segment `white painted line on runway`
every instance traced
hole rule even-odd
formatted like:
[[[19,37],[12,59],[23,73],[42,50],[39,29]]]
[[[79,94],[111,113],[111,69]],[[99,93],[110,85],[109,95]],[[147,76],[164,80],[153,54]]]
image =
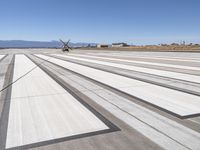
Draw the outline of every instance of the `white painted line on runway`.
[[[77,57],[73,59],[81,60],[85,61],[99,64],[104,65],[115,67],[123,69],[131,70],[141,72],[155,75],[177,79],[191,82],[200,83],[200,76],[193,75],[181,73],[174,72],[161,70],[156,69],[152,69],[143,67],[132,66],[128,65],[120,64],[109,62],[101,61],[97,60],[93,60],[81,58],[77,58]],[[71,56],[60,55],[63,57],[68,57],[68,58]]]
[[[4,56],[6,55],[0,55],[0,61]]]
[[[162,87],[144,82],[132,79],[122,76],[92,68],[65,61],[51,57],[42,55],[35,55],[43,59],[47,59],[51,58],[49,61],[53,63],[61,66],[75,72],[83,75],[97,81],[110,86],[140,99],[152,104],[160,107],[173,113],[183,117],[186,116],[200,113],[200,97],[189,94],[174,90]]]
[[[196,58],[191,58],[189,59],[185,57],[171,57],[167,56],[169,57],[154,56],[150,57],[152,56],[140,56],[142,55],[136,56],[131,55],[133,56],[123,56],[123,54],[119,54],[117,55],[113,55],[119,57],[136,58],[139,58],[150,59],[165,60],[179,61],[183,62],[181,61],[186,62],[200,62],[200,59]],[[101,56],[111,56],[106,54],[105,54],[101,54]]]
[[[16,82],[12,87],[8,124],[6,144],[6,148],[10,148],[50,140],[66,137],[74,135],[79,135],[84,133],[88,133],[108,129],[106,125],[90,111],[55,81],[39,68],[37,68],[31,72],[27,75]],[[14,70],[14,79],[25,73],[36,65],[31,61],[24,55],[16,55],[15,59]]]
[[[71,54],[69,55],[75,56],[85,57],[90,58],[95,58],[102,59],[102,61],[105,60],[112,60],[122,62],[134,63],[138,64],[151,65],[163,67],[167,67],[181,69],[192,70],[196,71],[200,71],[200,67],[193,67],[189,66],[177,65],[170,64],[158,63],[151,62],[141,61],[137,61],[129,60],[121,59],[113,58],[103,57],[93,56],[83,55]],[[51,54],[53,55],[63,57],[69,57],[67,56],[71,57],[68,55],[55,54]],[[76,58],[78,57],[74,57]]]
[[[160,56],[156,56],[156,58],[161,59],[167,59],[178,60],[182,61],[181,60],[191,61],[195,61],[200,62],[200,58],[199,58],[189,57],[191,58],[187,57],[183,56],[184,57],[178,57],[170,56],[172,57],[168,56],[167,57],[165,56],[166,57]],[[138,56],[141,57],[147,57],[145,56]],[[150,57],[149,56],[149,58],[150,58]]]

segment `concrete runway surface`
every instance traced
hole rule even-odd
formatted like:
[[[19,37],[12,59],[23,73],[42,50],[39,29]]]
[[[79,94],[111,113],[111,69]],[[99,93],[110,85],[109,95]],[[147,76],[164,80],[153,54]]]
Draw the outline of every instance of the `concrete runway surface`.
[[[144,150],[148,149],[157,150],[163,149],[192,150],[200,150],[200,53],[166,52],[137,52],[115,51],[74,50],[69,53],[63,53],[57,49],[5,49],[0,51],[0,150],[10,149],[59,150],[128,150],[133,149]]]

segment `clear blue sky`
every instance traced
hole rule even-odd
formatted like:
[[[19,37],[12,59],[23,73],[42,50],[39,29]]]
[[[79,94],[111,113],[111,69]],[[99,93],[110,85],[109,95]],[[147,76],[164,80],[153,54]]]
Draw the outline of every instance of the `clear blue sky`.
[[[0,40],[29,40],[46,41],[57,40],[60,38],[66,39],[70,38],[74,42],[94,42],[107,43],[124,41],[133,44],[145,44],[179,42],[183,41],[200,43],[200,0],[0,0]]]

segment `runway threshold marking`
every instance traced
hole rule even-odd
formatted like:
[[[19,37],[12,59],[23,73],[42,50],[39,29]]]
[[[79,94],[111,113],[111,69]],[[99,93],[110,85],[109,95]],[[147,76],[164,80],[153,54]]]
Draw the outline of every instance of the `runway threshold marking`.
[[[88,107],[85,106],[66,90],[49,76],[45,72],[38,67],[31,72],[12,85],[11,99],[6,101],[10,102],[10,106],[6,142],[6,149],[14,148],[19,149],[24,147],[29,148],[35,147],[43,145],[76,138],[109,132],[110,127],[95,114],[90,111]],[[15,80],[25,73],[29,70],[36,66],[33,62],[24,55],[16,55],[15,58],[13,80]]]
[[[200,97],[189,94],[174,90],[162,87],[148,83],[132,79],[122,76],[92,68],[65,61],[51,57],[43,55],[35,55],[39,57],[39,58],[46,59],[52,58],[48,61],[82,75],[99,82],[109,86],[125,93],[135,97],[143,101],[158,107],[180,117],[185,117],[195,115],[199,115],[200,113]]]
[[[82,57],[92,58],[96,58],[104,60],[112,60],[122,62],[134,63],[138,64],[151,65],[163,67],[167,67],[181,69],[192,70],[196,71],[200,71],[200,67],[195,67],[180,65],[171,64],[159,63],[145,61],[133,60],[129,60],[114,58],[103,57],[95,56],[91,56],[76,54],[65,55],[57,54],[52,54],[50,55],[61,56],[73,56],[71,57],[75,56]]]
[[[109,62],[102,61],[96,60],[87,59],[81,58],[73,57],[73,59],[75,59],[89,62],[104,65],[115,67],[123,69],[131,70],[145,73],[156,75],[170,78],[182,80],[196,83],[200,83],[200,76],[193,75],[181,73],[174,72],[161,70],[155,69],[153,69],[142,67],[133,66],[121,64]],[[63,57],[70,58],[70,57],[72,58],[72,56],[60,56]],[[61,55],[56,55],[59,56]]]

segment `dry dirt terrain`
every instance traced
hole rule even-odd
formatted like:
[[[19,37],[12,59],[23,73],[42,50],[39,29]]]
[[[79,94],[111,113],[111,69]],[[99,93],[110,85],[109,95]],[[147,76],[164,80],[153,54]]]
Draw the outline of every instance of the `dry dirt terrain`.
[[[190,45],[192,46],[188,45],[168,45],[164,46],[156,45],[137,46],[131,46],[123,47],[115,48],[117,47],[112,48],[114,47],[104,48],[90,48],[88,49],[95,50],[93,49],[98,50],[104,50],[117,51],[115,50],[120,51],[150,51],[167,52],[200,52],[200,45],[198,44],[196,45]],[[86,50],[89,48],[83,48],[82,49]]]

